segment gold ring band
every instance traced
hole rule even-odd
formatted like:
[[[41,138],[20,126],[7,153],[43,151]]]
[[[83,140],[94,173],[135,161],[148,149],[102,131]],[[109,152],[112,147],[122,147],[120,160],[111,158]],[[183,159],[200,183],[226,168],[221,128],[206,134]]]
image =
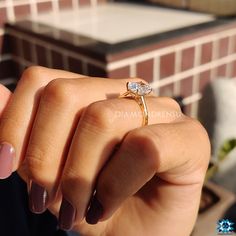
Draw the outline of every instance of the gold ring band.
[[[118,97],[123,98],[131,98],[135,100],[138,104],[142,112],[143,117],[142,126],[144,126],[148,125],[148,121],[149,119],[147,105],[145,100],[145,96],[151,93],[152,89],[149,85],[142,82],[128,82],[126,86],[127,86],[127,92],[126,92]]]

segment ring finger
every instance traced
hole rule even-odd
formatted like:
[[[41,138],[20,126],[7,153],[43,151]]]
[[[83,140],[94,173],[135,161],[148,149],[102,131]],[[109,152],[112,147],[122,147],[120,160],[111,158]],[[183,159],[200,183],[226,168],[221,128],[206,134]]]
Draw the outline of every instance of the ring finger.
[[[73,225],[73,223],[76,219],[78,222],[82,220],[85,214],[96,183],[97,176],[114,152],[116,146],[120,144],[125,135],[130,131],[139,127],[142,123],[142,115],[140,109],[135,100],[127,99],[112,99],[104,101],[97,102],[88,106],[83,113],[76,130],[62,176],[62,193],[64,197],[61,207],[60,216],[60,227],[64,229],[70,229]],[[146,100],[149,111],[149,124],[162,123],[170,123],[183,116],[177,103],[171,99],[167,98],[148,97]]]

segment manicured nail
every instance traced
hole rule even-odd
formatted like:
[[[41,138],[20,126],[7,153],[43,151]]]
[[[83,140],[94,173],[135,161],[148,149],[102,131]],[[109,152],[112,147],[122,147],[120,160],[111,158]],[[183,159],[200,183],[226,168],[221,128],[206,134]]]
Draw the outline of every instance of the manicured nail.
[[[76,212],[74,207],[64,198],[63,198],[60,209],[59,216],[59,228],[63,230],[70,230],[72,227],[75,220]]]
[[[97,223],[102,216],[104,211],[103,208],[102,204],[99,202],[96,196],[96,194],[93,198],[93,199],[87,213],[86,218],[86,222],[89,224],[97,224]]]
[[[14,147],[11,144],[4,142],[0,144],[0,179],[4,179],[10,176],[12,172],[13,168],[13,160],[15,157],[15,151]]]
[[[42,213],[46,210],[46,206],[48,201],[48,194],[45,188],[44,188],[32,181],[30,186],[29,195],[29,204],[30,210],[34,213],[38,213],[36,214]]]

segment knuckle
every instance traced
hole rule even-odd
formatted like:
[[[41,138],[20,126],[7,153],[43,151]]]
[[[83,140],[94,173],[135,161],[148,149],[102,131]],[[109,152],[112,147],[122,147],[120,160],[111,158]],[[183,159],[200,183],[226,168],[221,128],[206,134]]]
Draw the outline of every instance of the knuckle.
[[[211,156],[211,147],[208,135],[206,131],[202,125],[198,120],[188,117],[186,117],[185,120],[185,124],[188,140],[189,145],[193,147],[191,155],[191,157],[188,163],[189,165],[188,169],[192,169],[192,174],[195,170],[195,176],[197,177],[196,181],[200,181],[204,179],[205,173],[208,167],[210,158]],[[192,134],[194,134],[194,138],[191,137]]]
[[[24,71],[21,78],[19,82],[21,84],[25,84],[26,82],[28,86],[29,82],[31,86],[34,85],[36,85],[40,83],[45,80],[45,71],[46,69],[42,67],[38,66],[30,66]]]
[[[82,206],[86,206],[88,204],[87,199],[86,197],[82,197],[84,196],[88,193],[91,193],[92,195],[93,188],[94,187],[90,185],[86,179],[87,178],[73,168],[65,168],[63,171],[63,175],[60,181],[61,183],[61,190],[63,195],[69,199],[71,199],[75,204],[80,206],[80,211]],[[81,197],[74,197],[75,191],[79,190],[77,189],[83,189],[84,192],[79,196]]]
[[[187,122],[191,123],[190,124],[191,129],[193,129],[199,137],[204,138],[208,138],[208,136],[207,132],[201,123],[201,122],[196,119],[188,117]]]
[[[76,190],[74,189],[84,189],[85,191],[92,187],[89,185],[87,179],[88,177],[76,168],[73,166],[70,165],[65,168],[64,168],[62,177],[61,178],[61,184],[62,192],[65,193],[72,192]]]
[[[158,148],[156,148],[160,145],[158,145],[160,138],[149,129],[147,128],[143,128],[145,129],[137,129],[133,131],[130,132],[124,142],[125,142],[126,148],[128,150],[132,150],[132,155],[134,155],[138,158],[145,158],[145,161],[150,168],[152,170],[157,169],[160,164],[159,162],[160,156],[160,154]]]
[[[74,185],[78,185],[78,183],[82,181],[80,181],[81,177],[80,174],[75,169],[71,167],[68,167],[63,170],[62,183],[63,189],[67,189],[67,186],[71,186],[72,182],[73,184]]]
[[[13,115],[9,112],[4,112],[1,118],[0,131],[0,141],[9,141],[11,144],[13,140],[17,140],[20,136],[18,132],[16,132],[14,131],[18,129],[17,128],[22,126],[22,122],[17,118],[19,117],[11,116]],[[12,141],[10,141],[11,139]]]
[[[178,102],[174,99],[170,97],[164,97],[163,99],[165,104],[166,104],[172,109],[177,111],[181,111],[181,108]]]
[[[190,126],[193,134],[194,132],[197,137],[198,137],[198,141],[201,143],[204,148],[203,150],[206,150],[204,154],[210,157],[211,149],[210,151],[211,147],[210,142],[208,134],[206,130],[201,123],[201,122],[196,119],[190,118],[188,118],[189,123],[190,121]]]
[[[75,93],[75,89],[73,85],[74,84],[68,83],[70,82],[65,79],[61,79],[59,78],[51,81],[45,86],[42,97],[45,101],[51,103],[66,104],[68,105],[74,102],[75,100],[75,94],[79,94],[78,93],[78,89],[77,88],[76,93]]]
[[[30,150],[27,150],[26,157],[26,166],[28,174],[31,179],[40,181],[41,183],[43,180],[43,175],[44,171],[50,168],[50,163],[44,159],[45,156],[43,152],[39,148],[35,147]]]
[[[84,120],[87,126],[87,128],[90,127],[96,130],[101,131],[111,131],[113,126],[109,123],[111,123],[110,120],[111,119],[113,114],[114,108],[112,104],[107,102],[108,103],[100,102],[97,102],[90,104],[85,111],[84,116]]]

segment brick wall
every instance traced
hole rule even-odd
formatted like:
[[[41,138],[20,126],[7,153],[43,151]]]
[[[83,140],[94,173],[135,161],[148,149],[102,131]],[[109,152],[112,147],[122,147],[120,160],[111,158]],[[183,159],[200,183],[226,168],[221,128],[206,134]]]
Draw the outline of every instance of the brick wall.
[[[236,23],[230,23],[230,24],[217,27],[203,31],[166,41],[147,47],[127,51],[108,56],[106,62],[94,57],[85,55],[70,48],[60,45],[61,41],[50,42],[43,40],[36,36],[31,35],[11,29],[7,30],[14,46],[13,51],[13,59],[19,65],[21,70],[30,65],[35,64],[56,68],[63,68],[75,72],[89,75],[110,77],[114,78],[135,77],[140,77],[145,79],[150,82],[157,95],[164,96],[176,96],[180,95],[184,97],[184,103],[187,114],[196,117],[198,108],[198,103],[201,98],[201,94],[206,85],[212,80],[221,77],[225,77],[232,78],[236,77]],[[32,54],[28,53],[31,50]]]
[[[58,12],[62,9],[71,8],[75,9],[85,5],[96,6],[99,2],[104,2],[107,0],[0,0],[0,80],[2,84],[7,84],[14,82],[14,78],[17,74],[14,61],[11,61],[12,57],[10,54],[10,49],[8,39],[5,34],[5,29],[4,24],[7,22],[14,22],[18,20],[23,19],[27,17],[35,17],[39,14],[44,13],[50,11],[54,12]]]
[[[220,77],[231,78],[236,78],[236,23],[227,25],[211,30],[204,31],[199,34],[197,33],[186,36],[181,39],[176,38],[173,42],[164,42],[164,45],[160,45],[155,49],[134,55],[130,55],[126,57],[109,63],[107,67],[108,71],[108,76],[115,77],[140,77],[149,81],[154,89],[157,95],[164,96],[178,96],[180,95],[184,97],[184,103],[187,114],[193,117],[197,117],[198,107],[198,103],[202,96],[202,92],[207,84],[212,80]]]
[[[203,89],[212,80],[221,77],[236,78],[236,23],[233,21],[226,24],[199,31],[150,45],[109,55],[102,60],[93,56],[86,55],[77,49],[77,37],[59,30],[51,33],[57,36],[55,40],[46,40],[39,35],[31,34],[26,33],[13,27],[8,27],[4,42],[3,52],[0,59],[0,74],[4,79],[3,83],[10,83],[15,74],[19,75],[25,67],[36,64],[48,67],[68,70],[86,75],[118,78],[131,77],[140,77],[145,79],[150,82],[157,95],[164,96],[183,96],[186,113],[196,118],[198,109],[198,103],[201,98]],[[60,39],[66,36],[75,47],[67,47]],[[6,49],[11,47],[11,55]],[[57,3],[59,7],[59,1]]]

